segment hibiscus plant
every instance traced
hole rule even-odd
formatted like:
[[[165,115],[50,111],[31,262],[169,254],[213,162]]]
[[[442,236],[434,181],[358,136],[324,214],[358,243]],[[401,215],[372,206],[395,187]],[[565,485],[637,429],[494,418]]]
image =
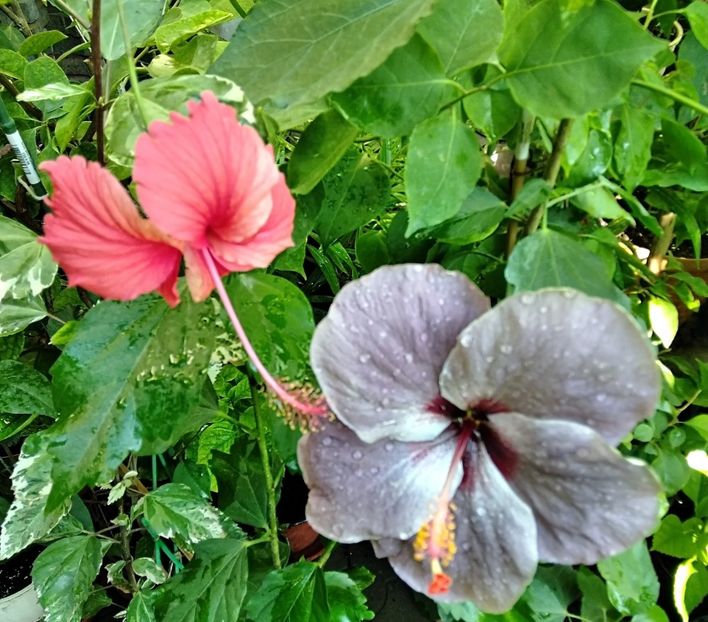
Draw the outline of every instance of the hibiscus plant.
[[[708,414],[707,258],[702,244],[707,230],[708,6],[700,0],[20,0],[0,3],[0,123],[9,144],[0,153],[0,561],[35,552],[32,582],[48,622],[121,619],[130,622],[359,622],[366,620],[661,622],[694,620],[708,591]]]

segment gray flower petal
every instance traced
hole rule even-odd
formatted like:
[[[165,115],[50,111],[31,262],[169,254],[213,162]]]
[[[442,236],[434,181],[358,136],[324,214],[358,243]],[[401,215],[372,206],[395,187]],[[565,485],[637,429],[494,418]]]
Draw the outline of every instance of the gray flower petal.
[[[490,458],[482,444],[471,444],[466,457],[466,474],[454,498],[456,523],[457,553],[446,571],[453,580],[449,593],[434,597],[438,601],[451,602],[471,600],[483,610],[489,612],[502,612],[511,608],[533,578],[537,564],[536,527],[531,510],[511,489]],[[389,558],[396,573],[414,589],[426,593],[431,577],[429,563],[414,561],[412,539],[400,553]]]
[[[658,519],[660,484],[644,464],[624,458],[598,434],[586,426],[565,421],[540,421],[515,413],[492,415],[488,424],[496,433],[503,444],[512,449],[516,459],[514,467],[505,470],[510,485],[532,509],[537,523],[539,556],[542,561],[565,564],[590,564],[626,549],[652,532]]]
[[[339,422],[326,424],[323,430],[305,435],[298,444],[298,460],[306,483],[310,490],[306,511],[307,519],[316,531],[338,542],[351,543],[369,539],[390,538],[407,539],[418,531],[434,510],[434,503],[441,492],[452,461],[455,445],[455,431],[445,432],[434,441],[422,443],[407,443],[385,440],[370,444],[362,442],[357,435]],[[459,468],[459,480],[463,471]]]
[[[491,311],[470,324],[461,334],[443,369],[440,380],[443,396],[462,409],[486,399],[493,399],[502,403],[506,410],[544,419],[565,419],[591,426],[614,446],[639,422],[652,414],[659,394],[660,384],[653,350],[630,316],[613,303],[570,290],[546,289],[514,296],[500,303]]]
[[[336,297],[326,318],[317,327],[311,345],[312,366],[329,405],[340,419],[367,443],[386,438],[409,441],[421,441],[434,439],[450,423],[446,417],[429,412],[427,406],[439,396],[438,378],[443,364],[463,327],[490,307],[487,299],[463,274],[446,271],[436,264],[416,265],[411,264],[383,267],[345,286]]]

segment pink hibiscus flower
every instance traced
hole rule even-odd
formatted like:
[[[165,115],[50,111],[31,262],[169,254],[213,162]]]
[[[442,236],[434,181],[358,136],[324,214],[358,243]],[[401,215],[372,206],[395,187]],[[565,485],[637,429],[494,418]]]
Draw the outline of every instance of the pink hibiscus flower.
[[[130,300],[150,291],[158,291],[172,307],[180,301],[176,286],[182,255],[185,261],[187,283],[194,301],[206,300],[215,285],[209,269],[212,262],[220,275],[267,267],[280,252],[291,246],[295,203],[273,159],[272,147],[265,145],[254,129],[238,123],[234,109],[219,102],[212,92],[204,92],[201,101],[188,103],[189,116],[172,113],[170,123],[155,121],[138,140],[133,176],[141,206],[148,219],[142,217],[124,187],[106,169],[81,157],[61,157],[40,167],[50,175],[55,192],[47,203],[53,211],[45,217],[43,243],[48,246],[57,262],[64,268],[71,286],[80,286],[108,299]]]

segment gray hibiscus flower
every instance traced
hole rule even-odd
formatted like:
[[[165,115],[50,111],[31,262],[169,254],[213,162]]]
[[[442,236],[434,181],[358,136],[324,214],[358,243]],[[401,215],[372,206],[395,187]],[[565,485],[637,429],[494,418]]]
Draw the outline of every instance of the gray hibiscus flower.
[[[396,573],[412,587],[441,601],[473,600],[483,611],[498,612],[509,610],[531,580],[539,561],[586,565],[625,549],[652,531],[657,517],[659,485],[645,465],[622,457],[613,447],[642,419],[651,415],[660,390],[653,350],[630,317],[613,303],[564,289],[548,289],[510,297],[489,310],[489,301],[465,276],[434,265],[387,266],[344,287],[314,334],[311,351],[313,367],[328,403],[339,420],[303,437],[298,448],[299,461],[310,490],[306,516],[316,531],[345,544],[371,539],[378,555],[388,557]]]

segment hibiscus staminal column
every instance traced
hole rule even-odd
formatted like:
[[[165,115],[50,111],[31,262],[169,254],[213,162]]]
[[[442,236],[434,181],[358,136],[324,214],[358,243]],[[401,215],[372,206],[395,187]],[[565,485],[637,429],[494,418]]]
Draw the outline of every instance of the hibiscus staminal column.
[[[456,547],[454,533],[455,529],[453,496],[461,462],[476,426],[474,420],[468,420],[462,423],[448,473],[443,488],[436,502],[434,517],[424,525],[417,534],[413,543],[415,559],[420,562],[429,560],[432,578],[428,586],[428,592],[431,596],[447,593],[452,585],[452,578],[442,570],[450,564],[456,552]]]
[[[313,402],[303,401],[283,387],[264,365],[253,347],[240,321],[221,279],[217,266],[209,250],[205,248],[201,253],[218,294],[231,323],[249,358],[267,386],[282,403],[286,411],[286,417],[293,421],[298,421],[303,428],[316,428],[318,419],[330,416],[330,410],[322,398]]]

